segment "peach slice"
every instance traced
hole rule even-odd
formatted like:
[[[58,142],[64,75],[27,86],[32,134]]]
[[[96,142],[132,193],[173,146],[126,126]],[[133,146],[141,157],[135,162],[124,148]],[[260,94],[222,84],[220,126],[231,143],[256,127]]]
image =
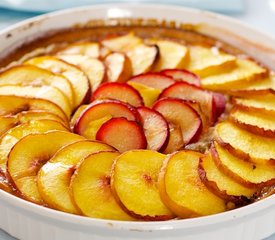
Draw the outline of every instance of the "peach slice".
[[[112,37],[107,38],[102,41],[101,42],[102,45],[107,48],[114,52],[123,52],[125,53],[132,49],[137,45],[141,43],[142,43],[142,39],[136,36],[135,36],[134,32],[130,32],[124,35]]]
[[[111,180],[111,186],[115,197],[125,211],[135,218],[146,220],[167,220],[173,218],[174,214],[167,208],[161,200],[157,183],[158,175],[163,161],[165,157],[165,155],[149,150],[132,150],[124,153],[117,157],[113,165]]]
[[[212,94],[214,99],[215,104],[214,104],[216,108],[215,113],[216,120],[218,119],[225,110],[226,106],[226,99],[224,95],[220,93],[213,92]]]
[[[64,125],[59,122],[51,120],[33,120],[28,122],[27,123],[21,124],[13,128],[12,128],[3,134],[0,139],[0,169],[2,169],[5,173],[6,169],[6,164],[8,156],[9,153],[13,146],[22,138],[27,135],[34,133],[41,133],[53,130],[69,131],[68,130]]]
[[[73,131],[74,126],[78,120],[84,110],[89,106],[88,104],[84,104],[84,105],[79,106],[76,110],[71,118],[70,123],[70,125]]]
[[[20,97],[12,95],[0,95],[0,115],[14,115],[19,113],[23,111],[44,111],[55,114],[56,115],[63,119],[64,123],[65,122],[69,121],[65,114],[58,105],[55,104],[50,101],[42,99],[38,99],[25,97]]]
[[[190,143],[197,141],[202,131],[202,122],[200,117],[198,113],[191,107],[187,103],[180,99],[164,98],[159,100],[154,104],[153,109],[161,113],[168,122],[171,130],[172,130],[174,125],[177,130],[177,126],[180,129],[183,141],[183,145],[180,146],[180,148]],[[170,131],[171,135],[170,136],[169,142],[172,141],[173,135]],[[174,149],[175,151],[180,149]],[[177,146],[177,144],[174,145]]]
[[[251,109],[252,108],[256,110],[260,111],[264,113],[271,114],[274,116],[275,116],[275,96],[272,94],[262,94],[264,95],[249,96],[251,97],[241,98],[234,98],[233,101],[234,104],[242,107],[247,109]]]
[[[72,55],[76,54],[83,55],[94,58],[99,58],[100,56],[100,47],[99,43],[95,42],[76,42],[78,43],[73,43],[68,45],[60,50],[57,54],[68,55]]]
[[[37,66],[41,68],[49,70],[53,72],[53,73],[60,74],[67,78],[71,83],[73,88],[74,98],[74,102],[73,107],[75,108],[86,101],[89,97],[91,89],[90,88],[89,81],[87,77],[80,69],[75,66],[55,57],[51,56],[43,56],[39,57],[33,58],[27,61],[26,64],[29,64]]]
[[[186,218],[195,217],[214,214],[226,211],[226,206],[225,201],[217,196],[207,189],[200,179],[198,172],[198,169],[200,158],[204,156],[200,153],[188,150],[183,151],[177,152],[171,155],[167,156],[163,163],[159,176],[158,183],[160,193],[162,201],[178,216],[182,218]]]
[[[89,129],[89,124],[96,120],[102,119],[110,116],[111,117],[124,117],[132,121],[139,121],[140,117],[136,109],[130,105],[117,100],[99,100],[92,103],[83,111],[81,115],[78,119],[74,127],[74,131],[79,134],[81,135],[86,133],[84,132]],[[88,138],[89,136],[84,135]]]
[[[274,185],[275,181],[275,168],[270,166],[261,164],[257,164],[245,161],[233,155],[226,149],[216,142],[215,141],[213,147],[210,149],[212,157],[216,164],[219,169],[226,175],[230,177],[244,186],[248,188],[261,188],[265,186],[270,186]]]
[[[125,54],[121,53],[114,53],[110,54],[106,57],[104,62],[106,67],[107,67],[107,77],[109,82],[119,82],[123,83],[127,81],[132,75],[132,65],[130,60]]]
[[[105,83],[100,86],[92,95],[91,100],[92,101],[96,99],[113,99],[122,101],[132,105],[136,107],[144,105],[143,100],[138,91],[131,86],[127,84],[123,83],[113,82],[111,83]]]
[[[166,70],[162,70],[160,73],[173,78],[174,80],[179,81],[188,82],[186,83],[192,84],[196,86],[200,87],[201,83],[199,82],[201,81],[199,77],[195,74],[187,70],[183,69],[164,69]]]
[[[151,107],[158,98],[161,92],[161,90],[155,88],[149,87],[143,84],[138,83],[133,81],[128,81],[127,84],[130,85],[138,91],[142,97],[143,101],[144,101],[144,105],[147,107]]]
[[[129,58],[131,62],[133,75],[137,75],[140,74],[145,73],[151,70],[158,58],[159,50],[159,49],[156,45],[152,45],[140,44],[136,46],[131,50],[126,53]]]
[[[238,125],[242,128],[253,133],[268,137],[275,137],[275,125],[274,116],[263,113],[252,108],[248,110],[243,109],[240,107],[235,106],[231,111],[229,117],[231,121]]]
[[[201,83],[204,88],[211,90],[226,91],[229,89],[236,88],[245,84],[252,81],[266,77],[268,73],[266,69],[261,67],[254,62],[249,60],[239,59],[235,61],[237,65],[236,67],[225,72],[221,72],[220,74],[213,75],[203,78],[202,77]]]
[[[129,80],[129,84],[133,82],[135,83],[142,84],[149,87],[157,89],[162,90],[170,86],[176,82],[170,77],[166,76],[162,74],[156,73],[144,73],[146,74],[142,74],[135,76]]]
[[[18,66],[12,67],[8,69],[0,74],[0,85],[20,85],[24,86],[27,85],[39,87],[40,86],[53,86],[59,89],[68,99],[71,105],[73,102],[73,91],[71,83],[65,78],[61,75],[54,74],[50,71],[33,66],[29,65],[22,65]]]
[[[227,201],[236,203],[237,205],[241,205],[248,204],[250,199],[257,189],[248,188],[238,183],[234,179],[220,171],[216,165],[210,154],[206,156],[201,158],[200,161],[198,170],[199,174],[201,180],[209,190],[221,198]]]
[[[62,60],[71,64],[75,65],[81,69],[87,76],[89,80],[91,88],[94,90],[103,82],[105,81],[106,75],[106,69],[104,65],[100,60],[92,58],[87,56],[79,55],[71,55],[67,54],[65,55],[58,55],[57,57]]]
[[[0,87],[0,95],[14,95],[20,97],[32,98],[37,99],[44,99],[49,101],[55,104],[61,108],[68,118],[71,115],[72,109],[70,104],[68,100],[64,94],[58,89],[54,87],[50,86],[44,86],[38,87],[30,86],[8,85],[3,85],[1,86]]]
[[[71,198],[69,189],[71,177],[74,173],[77,164],[84,158],[93,153],[101,151],[114,150],[113,148],[103,143],[93,141],[83,140],[85,141],[80,141],[67,145],[59,150],[47,163],[42,166],[38,173],[37,180],[37,184],[39,192],[43,200],[49,207],[63,211],[76,214],[80,212],[79,211]]]
[[[119,152],[123,152],[134,149],[145,149],[147,146],[147,142],[142,128],[139,124],[134,121],[130,121],[125,118],[113,118],[103,123],[99,129],[96,134],[96,140],[102,141],[116,148]]]
[[[177,42],[176,42],[169,40],[152,40],[152,42],[158,46],[159,50],[159,57],[154,67],[154,71],[159,71],[164,69],[183,68],[186,64],[187,63],[189,54],[187,53],[189,52],[187,47]]]
[[[236,64],[236,57],[232,55],[227,54],[219,50],[218,48],[214,47],[210,48],[197,45],[198,46],[189,46],[190,60],[186,67],[189,70],[197,74],[201,77],[203,77],[211,75],[216,75],[220,73],[233,68]]]
[[[81,136],[67,132],[61,131],[51,131],[51,132],[36,134],[30,134],[24,137],[17,142],[13,147],[9,154],[7,164],[8,176],[9,178],[25,199],[39,204],[43,204],[43,201],[39,193],[37,185],[37,176],[38,172],[45,163],[62,147],[71,143],[83,140]]]
[[[222,144],[226,148],[233,154],[241,158],[255,163],[270,164],[275,165],[275,138],[269,138],[264,136],[256,135],[235,125],[234,123],[228,121],[217,124],[215,130],[217,135],[216,138],[218,142]]]
[[[190,84],[183,82],[177,82],[172,85],[164,90],[163,91],[159,97],[160,98],[169,97],[195,101],[199,103],[203,112],[211,123],[214,123],[216,118],[216,109],[215,102],[214,98],[212,94],[200,88]]]
[[[169,137],[169,128],[168,124],[166,120],[161,114],[154,110],[146,107],[138,107],[137,109],[141,117],[141,122],[143,127],[147,142],[147,148],[151,150],[160,151],[164,150],[166,147],[168,143]]]
[[[70,187],[73,198],[75,203],[82,213],[87,216],[91,217],[104,219],[127,220],[134,220],[127,213],[123,211],[116,201],[112,193],[110,183],[112,165],[115,158],[119,157],[119,153],[115,152],[110,152],[105,151],[92,154],[85,158],[78,166],[72,178]]]
[[[25,123],[32,120],[41,120],[43,119],[54,120],[61,123],[67,127],[68,127],[68,122],[66,122],[56,115],[48,112],[42,111],[24,111],[14,115],[12,115],[0,116],[0,135],[12,128],[22,123]]]

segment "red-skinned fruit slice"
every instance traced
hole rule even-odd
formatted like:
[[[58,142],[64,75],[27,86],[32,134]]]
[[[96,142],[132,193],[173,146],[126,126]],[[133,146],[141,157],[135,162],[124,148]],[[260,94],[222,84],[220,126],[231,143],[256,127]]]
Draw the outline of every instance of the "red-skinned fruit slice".
[[[123,152],[134,149],[145,149],[147,146],[147,142],[142,127],[134,121],[130,121],[124,118],[112,118],[103,124],[98,131],[96,135],[96,140],[102,141],[112,146],[118,150],[118,151]]]
[[[202,121],[198,113],[184,101],[180,99],[166,98],[158,100],[154,105],[153,109],[161,113],[169,123],[170,131],[171,135],[169,141],[173,141],[173,135],[172,131],[180,129],[181,135],[182,135],[183,145],[181,146],[177,144],[173,143],[174,147],[172,146],[169,150],[169,152],[173,152],[190,143],[197,141],[202,131]],[[169,147],[169,142],[168,145]]]
[[[170,77],[166,76],[162,74],[156,73],[144,73],[146,74],[141,74],[134,77],[129,80],[129,81],[139,83],[153,88],[162,90],[170,86],[176,82]]]
[[[151,150],[160,151],[164,150],[166,147],[168,143],[169,137],[169,126],[166,120],[161,114],[156,111],[146,107],[138,107],[137,109],[141,117],[141,121],[143,128],[147,141],[147,148]]]
[[[101,85],[93,94],[90,101],[94,101],[96,99],[113,99],[120,100],[120,101],[128,103],[135,107],[144,105],[143,100],[141,96],[138,91],[128,84],[115,82],[109,82],[111,83],[106,83]]]
[[[82,113],[76,122],[74,126],[74,132],[79,133],[77,134],[83,135],[85,131],[89,128],[89,124],[94,121],[104,118],[107,116],[114,117],[124,117],[129,120],[132,121],[140,121],[140,117],[139,114],[135,108],[130,105],[117,100],[99,100],[90,104]]]
[[[179,81],[188,82],[186,83],[192,84],[196,86],[201,86],[200,81],[200,77],[195,74],[187,70],[181,69],[166,69],[160,72],[161,73],[165,75],[173,78],[174,80]]]
[[[214,123],[216,118],[216,110],[214,98],[212,94],[200,88],[190,84],[183,82],[177,82],[164,90],[159,97],[159,99],[167,97],[178,98],[188,100],[192,100],[198,102],[200,105],[202,110],[207,117],[209,121],[209,122]]]
[[[224,95],[222,94],[213,92],[212,94],[214,99],[216,110],[216,121],[218,117],[225,111],[226,103],[226,99]]]

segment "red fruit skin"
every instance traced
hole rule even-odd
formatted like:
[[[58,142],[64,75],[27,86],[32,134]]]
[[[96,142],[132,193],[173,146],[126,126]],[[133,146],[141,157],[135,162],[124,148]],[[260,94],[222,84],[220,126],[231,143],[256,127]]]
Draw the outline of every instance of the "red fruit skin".
[[[157,123],[156,121],[157,126],[162,127],[164,130],[165,134],[163,134],[163,138],[162,139],[159,143],[156,148],[150,150],[160,151],[158,152],[160,152],[164,151],[167,146],[169,139],[169,135],[170,135],[168,122],[166,120],[160,113],[154,110],[147,107],[141,106],[142,107],[138,107],[137,110],[139,113],[141,117],[141,122],[143,126],[148,123],[145,122],[148,121],[155,119],[156,117],[157,119]],[[144,129],[145,135],[146,137],[146,132]],[[149,146],[149,141],[147,138],[147,140]]]
[[[216,108],[216,112],[215,117],[216,115],[216,121],[225,110],[226,104],[226,100],[225,96],[219,93],[217,93],[213,92],[212,94],[213,96]]]
[[[142,128],[138,123],[134,121],[130,121],[125,118],[113,118],[102,124],[96,135],[96,140],[98,140],[106,143],[112,146],[118,150],[118,151],[122,152],[134,149],[146,149],[147,145],[147,143],[145,135]],[[116,137],[121,134],[123,138],[123,143],[124,141],[127,146],[120,146],[121,140],[120,138],[116,139]],[[120,141],[117,145],[116,141]]]
[[[114,110],[115,117],[124,117],[128,119],[129,120],[131,120],[139,122],[141,121],[140,116],[138,112],[135,107],[134,107],[129,104],[122,102],[118,100],[97,100],[93,102],[81,113],[81,114],[77,120],[73,128],[73,132],[81,135],[81,128],[86,126],[85,125],[85,117],[87,117],[97,108],[102,104],[107,105],[110,107],[110,112]],[[122,113],[121,115],[117,110],[116,112],[114,107],[120,108],[122,111],[126,111],[123,113],[128,113],[126,115]],[[112,115],[114,114],[109,114]]]
[[[121,99],[115,98],[118,96],[115,96],[118,91],[123,94],[124,93],[128,93],[126,94],[131,95],[131,99],[129,99],[128,103],[136,107],[139,106],[143,106],[144,104],[143,100],[140,94],[136,89],[129,85],[125,83],[113,82],[109,82],[101,84],[96,90],[95,90],[90,99],[90,103],[97,99],[111,99],[125,102]],[[114,94],[111,93],[114,92]]]
[[[164,69],[166,70],[162,70],[160,73],[173,78],[176,81],[183,81],[196,86],[200,87],[201,85],[200,77],[197,75],[185,69]]]
[[[136,82],[147,86],[150,87],[162,90],[170,86],[175,83],[175,80],[172,78],[160,73],[147,73],[143,74],[140,74],[133,77],[128,81],[131,81]]]

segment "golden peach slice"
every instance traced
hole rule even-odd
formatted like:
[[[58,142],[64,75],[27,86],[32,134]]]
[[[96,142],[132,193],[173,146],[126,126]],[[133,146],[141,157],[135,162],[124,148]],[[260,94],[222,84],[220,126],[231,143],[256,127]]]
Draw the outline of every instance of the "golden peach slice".
[[[78,166],[73,176],[72,176],[70,188],[75,203],[84,215],[91,217],[98,218],[108,219],[123,220],[134,220],[127,213],[123,211],[116,201],[112,193],[110,185],[110,178],[112,166],[114,159],[120,155],[116,152],[110,152],[105,151],[92,154],[85,158]]]
[[[121,154],[114,162],[111,180],[111,184],[113,192],[117,200],[126,212],[127,211],[131,216],[145,220],[167,220],[174,217],[173,213],[167,208],[161,200],[157,184],[158,174],[165,156],[157,152],[148,150],[133,150]]]
[[[218,124],[215,129],[216,133],[216,138],[218,142],[222,144],[226,148],[234,155],[251,162],[256,163],[266,164],[270,164],[275,165],[275,138],[270,138],[254,134],[248,131],[243,129],[232,122],[227,121]]]
[[[274,185],[275,181],[275,168],[270,166],[261,164],[257,164],[245,161],[244,160],[233,155],[226,149],[216,142],[214,142],[214,146],[210,149],[212,157],[216,164],[219,169],[225,174],[241,184],[246,187],[251,188],[260,188],[266,186],[270,186]]]
[[[201,79],[201,83],[204,88],[211,90],[226,91],[229,89],[234,88],[238,88],[238,87],[253,81],[266,77],[268,73],[266,69],[261,67],[253,61],[241,59],[237,59],[239,60],[236,60],[236,67],[227,71],[217,74],[208,76]]]
[[[158,71],[166,69],[183,68],[186,64],[188,60],[189,52],[187,47],[177,42],[176,42],[169,40],[152,40],[153,43],[156,44],[159,49],[159,57],[156,62],[154,67],[154,71]]]
[[[22,138],[27,135],[35,133],[41,133],[49,131],[54,130],[68,131],[68,129],[63,125],[59,122],[51,120],[33,120],[26,123],[22,124],[21,124],[11,129],[1,136],[0,141],[0,169],[2,169],[5,173],[6,171],[6,164],[8,156],[9,153],[13,146]]]
[[[240,127],[244,129],[253,133],[268,137],[275,137],[275,125],[274,116],[267,114],[263,113],[252,108],[248,110],[243,109],[240,107],[235,106],[231,111],[229,117],[231,121],[232,121]]]
[[[134,88],[139,92],[143,99],[144,103],[145,106],[150,107],[151,107],[158,98],[161,92],[161,90],[159,89],[153,88],[140,83],[135,82],[131,81],[130,81],[126,83],[130,85]]]
[[[43,200],[49,207],[63,211],[72,213],[76,214],[79,213],[72,200],[69,192],[69,188],[71,177],[74,173],[77,164],[84,158],[91,154],[96,152],[110,150],[114,150],[113,148],[103,143],[99,142],[85,140],[70,144],[62,148],[44,165],[42,167],[38,173],[37,180],[38,189],[41,196]]]
[[[186,67],[189,70],[197,74],[201,77],[205,77],[211,75],[215,75],[225,71],[231,69],[236,66],[235,65],[236,57],[232,55],[227,54],[221,51],[217,48],[216,47],[210,48],[197,45],[198,46],[189,46],[190,60]]]
[[[275,96],[272,94],[263,94],[259,95],[256,95],[248,97],[242,98],[234,98],[233,101],[234,104],[242,107],[248,109],[252,108],[256,110],[260,111],[264,113],[271,114],[274,116],[275,116]]]
[[[100,56],[100,47],[99,43],[95,42],[80,42],[76,43],[73,43],[68,45],[60,50],[57,54],[68,55],[77,54],[86,56],[94,58],[99,58]]]
[[[69,128],[67,120],[66,122],[58,116],[52,113],[47,112],[43,111],[24,111],[14,115],[12,115],[0,116],[0,136],[5,132],[14,127],[20,124],[25,123],[32,120],[40,120],[44,119],[53,120],[61,123],[67,127]]]
[[[43,57],[39,57],[33,58],[27,61],[26,64],[34,65],[39,67],[45,69],[49,70],[56,74],[60,74],[67,78],[71,83],[73,88],[74,97],[74,101],[73,108],[75,108],[84,102],[89,97],[91,89],[90,88],[89,81],[86,75],[80,69],[75,66],[55,57],[51,56],[41,56]]]
[[[71,105],[73,104],[73,91],[71,83],[65,78],[61,75],[54,74],[47,70],[39,68],[35,66],[27,65],[18,66],[12,67],[8,69],[0,74],[0,85],[20,85],[24,86],[27,85],[39,87],[40,86],[53,86],[59,89],[68,99]]]
[[[158,58],[159,53],[159,49],[156,45],[152,45],[140,44],[136,46],[131,50],[127,52],[127,56],[128,56],[131,62],[132,70],[133,75],[136,75],[144,73],[150,71],[156,62]]]
[[[0,95],[0,114],[1,116],[6,115],[14,115],[19,113],[23,111],[44,111],[55,114],[56,115],[63,119],[64,123],[65,122],[69,121],[65,114],[58,105],[55,104],[50,101],[42,99],[38,99],[25,97],[20,97],[12,95]]]
[[[101,42],[102,45],[107,48],[114,52],[123,52],[125,53],[132,49],[137,45],[141,43],[142,43],[142,39],[136,36],[135,36],[134,32],[130,32],[126,34],[121,36],[118,36],[107,38],[102,41]]]
[[[199,168],[199,174],[200,178],[207,188],[212,192],[223,199],[227,201],[236,203],[238,205],[243,205],[249,203],[249,200],[256,191],[258,189],[248,188],[238,183],[234,179],[220,171],[216,165],[210,154],[200,159]]]
[[[123,83],[127,81],[132,75],[132,65],[130,60],[125,54],[121,53],[111,53],[105,58],[104,62],[107,68],[107,77],[109,82],[119,82]]]
[[[64,55],[58,55],[57,57],[60,59],[64,60],[64,61],[77,66],[86,74],[89,80],[92,89],[95,90],[101,83],[105,81],[106,75],[106,69],[104,65],[100,60],[92,58],[87,56],[79,55],[72,55],[66,54]]]
[[[58,106],[63,110],[67,117],[71,116],[72,108],[70,104],[70,103],[64,94],[58,89],[54,87],[50,86],[44,86],[38,87],[30,86],[8,85],[4,85],[0,86],[0,95],[14,95],[20,97],[32,98],[37,99],[44,99],[49,101],[57,105]]]
[[[197,152],[185,150],[167,156],[160,171],[158,185],[159,183],[159,189],[162,200],[176,215],[182,218],[186,218],[195,217],[214,214],[226,211],[226,206],[225,201],[217,196],[207,189],[207,188],[202,182],[198,173],[198,169],[200,158],[205,156]]]
[[[30,134],[24,137],[17,142],[13,147],[9,154],[7,164],[8,176],[14,185],[21,193],[24,198],[31,201],[39,204],[43,204],[43,201],[39,193],[37,186],[37,176],[38,172],[43,165],[62,147],[71,143],[83,140],[83,137],[78,135],[63,131],[51,131],[46,133],[34,134]]]

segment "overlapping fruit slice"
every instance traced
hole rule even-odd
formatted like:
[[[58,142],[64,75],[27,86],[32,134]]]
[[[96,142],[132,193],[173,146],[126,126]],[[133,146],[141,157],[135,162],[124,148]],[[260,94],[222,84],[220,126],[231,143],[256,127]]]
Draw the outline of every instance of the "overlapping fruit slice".
[[[0,95],[0,114],[1,116],[6,115],[14,115],[19,113],[23,111],[43,111],[51,113],[56,115],[63,119],[65,123],[66,121],[67,123],[68,119],[64,112],[59,106],[48,100],[44,99],[35,98],[27,97],[21,97],[13,95]]]
[[[189,46],[190,60],[186,67],[189,70],[194,73],[199,75],[200,77],[204,77],[210,75],[215,75],[221,72],[223,72],[227,69],[233,69],[231,68],[235,66],[236,57],[232,55],[227,54],[221,51],[217,48],[216,47],[210,48],[202,46],[196,45],[198,46]]]
[[[143,104],[143,100],[138,91],[131,86],[127,84],[123,83],[114,82],[112,83],[107,83],[103,84],[92,94],[91,101],[98,99],[113,99],[128,103],[135,107],[142,106]]]
[[[68,99],[71,105],[73,102],[73,95],[72,84],[65,78],[61,75],[56,75],[51,72],[34,66],[28,65],[23,65],[19,66],[12,67],[4,71],[0,75],[0,85],[19,85],[26,86],[24,85],[37,86],[53,86],[59,89]]]
[[[85,158],[80,164],[77,168],[72,178],[70,187],[73,198],[75,203],[80,210],[83,214],[90,217],[107,219],[126,220],[134,220],[127,213],[123,211],[116,201],[112,193],[110,185],[111,171],[113,162],[115,158],[119,156],[119,153],[115,152],[110,152],[105,151],[92,154]]]
[[[273,116],[251,108],[248,110],[246,110],[240,107],[234,107],[231,111],[229,116],[231,121],[240,126],[240,128],[243,128],[253,133],[268,137],[275,137],[275,120],[274,122],[275,117]]]
[[[113,150],[113,148],[103,143],[93,141],[83,140],[68,145],[62,148],[39,170],[37,178],[38,189],[41,196],[43,200],[49,207],[63,211],[78,214],[80,213],[78,209],[75,205],[71,198],[70,194],[69,189],[71,178],[75,171],[77,164],[84,158],[93,153],[101,151]],[[83,200],[87,201],[88,198],[84,198]],[[92,204],[91,207],[95,207]]]
[[[51,120],[33,120],[26,123],[22,124],[21,124],[13,128],[12,128],[3,134],[0,139],[0,167],[5,173],[6,169],[6,164],[8,156],[10,152],[10,151],[17,142],[22,138],[27,135],[35,133],[41,133],[53,130],[69,131],[68,130],[64,125],[59,122]],[[24,146],[28,149],[29,147]]]
[[[204,78],[202,78],[201,82],[203,87],[210,90],[215,90],[226,91],[229,89],[233,88],[237,88],[248,82],[256,80],[264,77],[268,74],[266,69],[261,67],[254,62],[249,60],[238,59],[237,61],[236,59],[236,67],[228,71],[222,72],[219,74],[212,75]]]
[[[29,98],[44,99],[52,102],[58,106],[63,110],[67,117],[71,116],[72,109],[70,103],[64,94],[58,89],[54,87],[50,86],[43,86],[39,87],[31,86],[9,85],[4,85],[0,86],[0,95],[14,95],[16,96]]]
[[[132,75],[132,65],[130,60],[127,55],[126,55],[122,53],[115,53],[117,52],[109,54],[105,59],[104,62],[107,67],[107,77],[109,82],[126,82]]]
[[[182,68],[185,66],[188,59],[188,48],[185,46],[177,42],[170,40],[165,40],[159,39],[161,40],[156,40],[152,39],[151,41],[158,46],[159,50],[159,55],[160,55],[156,62],[153,70],[155,71],[159,71],[165,69],[178,68]]]
[[[96,133],[103,123],[113,118],[119,118],[123,117],[130,121],[135,121],[139,122],[139,115],[136,109],[130,105],[117,100],[97,100],[99,101],[92,102],[85,110],[80,116],[76,123],[74,127],[74,131],[79,134],[84,136],[90,139],[95,139]]]
[[[92,57],[80,55],[73,55],[65,54],[56,56],[60,59],[64,60],[64,61],[77,66],[78,67],[86,74],[89,80],[91,88],[94,90],[103,82],[105,81],[106,77],[106,69],[104,65],[100,60],[92,58]]]
[[[95,42],[76,42],[78,43],[73,43],[66,46],[60,50],[59,49],[58,54],[64,55],[68,55],[77,54],[83,55],[94,58],[99,58],[100,56],[100,47],[99,43]]]
[[[154,104],[153,109],[161,113],[165,118],[168,122],[169,126],[170,134],[168,145],[166,149],[165,148],[165,153],[171,153],[180,149],[184,146],[195,141],[199,138],[202,131],[202,122],[200,117],[198,113],[191,107],[187,103],[180,99],[164,98],[159,100]]]
[[[144,220],[167,220],[174,217],[173,213],[165,206],[161,200],[157,184],[158,174],[165,156],[165,155],[149,150],[132,150],[124,153],[117,157],[114,163],[111,181],[111,186],[116,199],[127,213],[134,217]]]
[[[237,157],[233,155],[225,148],[216,142],[214,142],[214,146],[211,149],[211,153],[214,160],[219,169],[225,174],[241,184],[246,187],[251,188],[260,188],[266,186],[270,186],[274,185],[275,181],[275,168],[264,164],[258,164],[249,162]]]
[[[233,123],[228,121],[226,122],[219,123],[216,127],[217,141],[224,145],[231,153],[243,159],[245,159],[254,163],[274,164],[275,156],[275,138],[269,138],[265,136],[256,135],[250,132],[239,127]]]
[[[256,188],[248,188],[240,184],[233,179],[222,172],[218,168],[215,163],[210,154],[200,159],[199,168],[199,174],[200,178],[207,188],[215,194],[225,200],[236,203],[238,205],[243,205],[249,203],[249,200],[256,191]]]
[[[78,106],[84,102],[89,96],[90,92],[90,88],[89,81],[86,75],[78,68],[53,56],[41,56],[43,57],[38,57],[31,59],[26,62],[26,64],[29,64],[37,66],[51,71],[55,73],[60,74],[67,78],[71,83],[73,88],[74,96],[74,101],[75,99],[73,106],[74,108]]]
[[[181,151],[168,156],[165,160],[161,169],[159,176],[158,184],[161,197],[164,203],[178,216],[182,218],[196,217],[205,215],[209,215],[225,211],[226,207],[225,201],[214,194],[204,185],[199,176],[198,169],[200,158],[205,155],[192,151],[184,150],[186,151]]]
[[[7,163],[8,175],[14,185],[19,191],[21,193],[22,197],[28,200],[39,204],[43,204],[43,201],[37,187],[37,175],[41,167],[62,147],[68,144],[82,140],[84,138],[78,135],[63,131],[51,131],[51,132],[36,134],[30,134],[24,137],[17,142],[12,149],[9,154]]]

